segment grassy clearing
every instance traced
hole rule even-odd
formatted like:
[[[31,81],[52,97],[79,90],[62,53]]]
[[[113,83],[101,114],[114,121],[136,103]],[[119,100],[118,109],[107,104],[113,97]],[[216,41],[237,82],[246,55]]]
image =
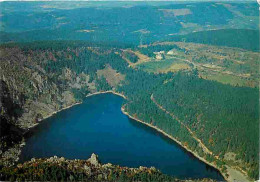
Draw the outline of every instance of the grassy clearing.
[[[190,66],[187,64],[181,61],[173,59],[166,59],[168,60],[156,61],[149,61],[151,62],[142,63],[137,66],[139,69],[143,69],[144,71],[156,73],[166,73],[171,71],[172,72],[180,71],[181,70],[190,69]]]
[[[254,87],[256,86],[256,82],[252,81],[253,80],[248,80],[237,76],[226,74],[214,72],[208,72],[202,71],[204,72],[200,72],[200,76],[204,79],[217,81],[224,84],[229,84],[235,86],[241,86]]]
[[[107,67],[106,65],[106,68],[97,71],[97,74],[99,78],[103,76],[107,81],[110,86],[114,87],[118,85],[121,81],[125,79],[125,75],[122,74],[117,72],[117,71],[113,69],[108,65]]]
[[[174,63],[170,66],[171,67],[167,69],[166,68],[165,73],[167,72],[171,72],[169,71],[174,72],[181,70],[190,70],[190,66],[188,64],[184,63]]]
[[[184,9],[158,9],[162,11],[163,11],[164,15],[165,16],[167,17],[172,16],[172,15],[177,17],[178,16],[183,16],[187,15],[192,14],[191,10],[186,8],[182,8]]]
[[[137,65],[145,62],[149,62],[151,60],[150,57],[146,56],[147,55],[142,54],[138,51],[131,51],[139,58],[137,63],[134,64]]]
[[[138,51],[135,51],[128,49],[122,51],[129,54],[131,54],[137,57],[137,62],[132,62],[130,59],[123,55],[122,58],[130,65],[128,66],[135,67],[140,64],[148,62],[152,61],[151,60],[151,58],[143,54]]]

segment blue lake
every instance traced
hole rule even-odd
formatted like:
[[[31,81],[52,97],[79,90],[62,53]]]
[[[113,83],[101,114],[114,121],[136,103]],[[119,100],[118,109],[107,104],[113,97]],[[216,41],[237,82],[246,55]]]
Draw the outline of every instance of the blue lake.
[[[83,103],[66,110],[62,111],[51,117],[45,120],[33,129],[32,133],[28,137],[20,157],[20,162],[29,160],[33,157],[39,158],[40,157],[62,156],[69,159],[88,159],[92,153],[98,154],[101,163],[109,163],[131,167],[148,166],[146,167],[154,166],[164,173],[181,178],[210,178],[218,180],[223,180],[223,178],[217,170],[200,161],[177,144],[155,130],[136,121],[123,114],[120,109],[124,98],[111,94],[101,94],[85,98]]]

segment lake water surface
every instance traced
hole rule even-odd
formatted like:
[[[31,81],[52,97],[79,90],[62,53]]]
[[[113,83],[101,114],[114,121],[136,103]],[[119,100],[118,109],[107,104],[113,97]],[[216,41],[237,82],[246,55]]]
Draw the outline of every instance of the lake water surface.
[[[98,154],[101,163],[109,163],[131,167],[148,166],[146,167],[154,166],[164,173],[181,178],[210,178],[220,180],[224,180],[219,172],[191,155],[173,141],[151,128],[131,119],[122,113],[120,109],[124,98],[111,94],[101,94],[89,97],[81,104],[60,112],[41,123],[34,129],[32,134],[28,138],[20,156],[20,162],[29,160],[33,157],[39,158],[40,157],[62,156],[69,159],[88,159],[92,153]]]

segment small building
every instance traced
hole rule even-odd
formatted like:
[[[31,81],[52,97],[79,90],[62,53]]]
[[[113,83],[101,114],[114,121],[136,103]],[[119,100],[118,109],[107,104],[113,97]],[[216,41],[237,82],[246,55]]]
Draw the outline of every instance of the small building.
[[[156,56],[157,61],[158,60],[160,60],[164,59],[164,57],[165,51],[160,51],[158,52],[153,52]]]
[[[161,60],[163,59],[163,55],[161,54],[156,54],[156,59]]]

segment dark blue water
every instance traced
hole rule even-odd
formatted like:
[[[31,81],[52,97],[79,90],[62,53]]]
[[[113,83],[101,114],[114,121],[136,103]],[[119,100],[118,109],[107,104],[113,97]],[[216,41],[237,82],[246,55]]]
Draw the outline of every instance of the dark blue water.
[[[164,173],[172,175],[181,178],[211,178],[219,180],[224,180],[218,171],[195,158],[191,154],[187,152],[174,142],[161,134],[155,130],[133,120],[124,115],[120,109],[124,98],[111,94],[102,94],[86,98],[83,104],[75,106],[69,109],[63,111],[47,119],[36,127],[28,138],[25,146],[22,151],[20,161],[24,161],[29,160],[33,157],[50,157],[55,155],[71,159],[88,159],[92,153],[97,153],[102,163],[108,163],[117,164],[123,166],[135,167],[144,166],[148,167],[153,166],[159,169]]]

